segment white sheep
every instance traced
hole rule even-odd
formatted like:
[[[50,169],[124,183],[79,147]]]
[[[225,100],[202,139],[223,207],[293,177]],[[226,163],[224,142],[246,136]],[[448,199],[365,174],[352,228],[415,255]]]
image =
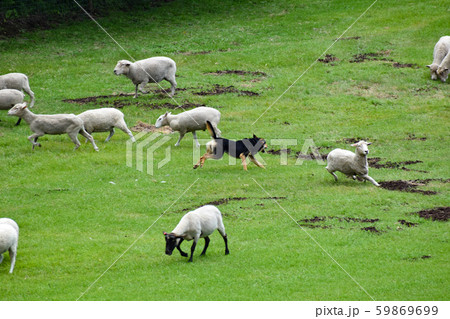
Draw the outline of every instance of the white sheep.
[[[217,126],[220,120],[221,114],[218,110],[208,107],[198,107],[188,111],[186,111],[176,115],[172,115],[171,112],[167,112],[159,117],[155,123],[155,127],[158,128],[168,124],[174,131],[179,131],[180,135],[178,140],[175,146],[179,146],[181,140],[187,132],[192,132],[198,148],[200,145],[197,139],[196,130],[206,130],[206,121],[210,121],[217,135],[220,136],[220,130],[218,130]]]
[[[85,129],[90,135],[94,132],[111,132],[105,141],[108,142],[115,132],[114,129],[116,127],[120,129],[129,135],[132,141],[135,142],[135,139],[132,133],[128,128],[124,120],[124,115],[121,111],[114,108],[103,108],[99,109],[89,110],[77,115],[83,120]]]
[[[15,89],[21,91],[25,91],[30,97],[31,98],[30,107],[31,109],[34,105],[35,101],[35,97],[33,92],[31,91],[28,78],[25,74],[19,73],[7,73],[9,74],[1,75],[0,78],[0,89]]]
[[[124,74],[131,80],[135,86],[135,93],[134,98],[138,98],[138,88],[143,93],[149,93],[143,89],[147,83],[158,83],[165,80],[171,83],[171,92],[169,96],[172,97],[175,93],[175,89],[177,85],[175,78],[176,68],[176,64],[172,59],[165,57],[154,57],[134,62],[126,60],[120,60],[115,67],[114,74],[119,75]]]
[[[19,227],[15,221],[11,219],[7,218],[0,218],[0,264],[3,260],[3,253],[9,251],[10,260],[11,264],[9,273],[12,273],[14,269],[16,259],[18,242],[19,236]]]
[[[205,254],[210,241],[209,235],[211,234],[217,229],[223,238],[225,243],[225,255],[229,254],[227,237],[223,223],[221,213],[218,208],[212,205],[206,205],[189,212],[183,216],[178,224],[171,233],[164,233],[166,244],[165,254],[172,255],[173,250],[177,248],[183,257],[188,257],[188,254],[182,251],[180,247],[181,243],[185,240],[189,241],[194,239],[194,241],[191,247],[191,254],[189,262],[193,262],[193,254],[199,238],[205,238],[205,245],[201,255]]]
[[[8,111],[8,115],[13,116],[17,116],[24,119],[29,124],[31,131],[35,133],[27,138],[33,145],[33,151],[35,146],[41,146],[37,141],[38,138],[46,134],[55,135],[63,134],[67,133],[75,145],[75,150],[81,145],[77,137],[78,133],[87,138],[92,144],[95,150],[99,151],[91,135],[85,131],[82,119],[73,114],[61,114],[45,115],[32,113],[27,107],[27,103],[19,103]]]
[[[430,69],[431,79],[436,81],[438,77],[443,82],[445,82],[448,76],[450,65],[450,36],[442,36],[436,44],[434,48],[433,57],[433,63],[426,66]]]
[[[14,89],[0,89],[0,110],[8,110],[14,106],[15,104],[22,103],[24,99],[24,95],[21,91]],[[21,120],[20,118],[19,118],[16,124],[16,126],[20,124]]]
[[[367,146],[373,144],[362,140],[357,143],[351,145],[357,148],[354,153],[350,151],[341,149],[335,149],[330,152],[327,157],[327,164],[326,168],[329,173],[333,175],[337,182],[338,179],[337,175],[333,172],[340,171],[348,176],[352,176],[354,180],[359,177],[369,181],[376,186],[380,186],[375,180],[368,175],[368,165],[367,156],[369,151]]]

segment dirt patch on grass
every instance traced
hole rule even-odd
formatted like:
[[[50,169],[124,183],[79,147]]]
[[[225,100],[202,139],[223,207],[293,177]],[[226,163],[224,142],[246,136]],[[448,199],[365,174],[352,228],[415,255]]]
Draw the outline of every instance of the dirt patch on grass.
[[[379,221],[378,217],[373,219],[367,218],[342,217],[336,216],[316,216],[312,218],[302,219],[297,221],[298,225],[302,227],[313,228],[317,228],[328,229],[333,228],[333,226],[324,224],[323,223],[329,220],[338,220],[339,222],[356,223],[374,223]],[[343,227],[338,227],[341,229],[346,229]],[[367,229],[371,227],[366,227]]]
[[[278,150],[270,149],[271,150],[266,150],[265,152],[272,155],[282,155],[280,154],[285,153],[290,154],[291,153],[291,149],[282,149]]]
[[[253,71],[235,70],[218,70],[214,72],[203,73],[206,75],[214,75],[218,76],[225,75],[239,75],[243,76],[247,75],[256,76],[266,76],[268,75],[264,72],[258,71]]]
[[[395,191],[401,191],[415,193],[420,193],[424,195],[435,195],[438,193],[435,191],[427,190],[423,190],[417,189],[417,187],[426,185],[432,181],[439,181],[445,183],[449,180],[437,179],[426,179],[422,180],[416,179],[418,180],[403,180],[385,181],[379,182],[380,186],[385,189]]]
[[[230,202],[235,201],[242,201],[251,199],[268,200],[282,200],[287,199],[287,197],[281,196],[275,196],[273,197],[262,197],[258,198],[240,197],[233,197],[223,198],[212,201],[206,203],[201,205],[201,206],[208,205],[215,205],[215,206],[227,204]],[[181,212],[188,211],[192,210],[192,208],[186,208],[181,211]],[[264,206],[264,204],[255,204],[259,206]]]
[[[378,157],[374,157],[376,158],[370,158],[368,159],[369,167],[378,169],[382,168],[395,169],[399,169],[407,171],[416,171],[424,173],[429,173],[428,171],[411,169],[404,166],[409,165],[411,165],[419,163],[423,163],[423,161],[417,160],[404,161],[398,162],[394,162],[388,161],[384,163],[379,163],[382,159]]]
[[[300,151],[299,151],[295,153],[295,157],[298,158],[305,160],[315,160],[319,159],[326,160],[328,154],[322,154],[319,152],[319,148],[314,152],[310,152],[312,153],[305,154]],[[289,148],[287,149],[282,149],[276,150],[274,149],[266,150],[266,153],[273,155],[290,154],[294,152]]]
[[[413,213],[411,214],[416,214],[423,218],[427,219],[431,219],[433,221],[448,221],[448,220],[450,216],[450,207],[437,207],[430,209],[426,210],[422,210],[418,212]]]
[[[395,62],[391,65],[395,68],[416,68],[416,69],[420,67],[416,64],[410,63],[403,63]]]
[[[360,36],[354,36],[352,37],[348,37],[336,39],[334,39],[340,41],[347,40],[357,40],[361,38]]]
[[[213,51],[213,50],[195,51],[179,51],[175,53],[178,54],[179,54],[187,56],[198,55],[205,55],[214,53],[219,52],[228,52],[232,50],[230,49],[218,49],[220,50]]]
[[[132,93],[119,93],[121,94],[113,95],[107,95],[93,96],[81,98],[71,99],[65,99],[61,101],[68,103],[84,104],[91,103],[95,103],[100,99],[104,99],[120,97],[126,97],[135,95]]]
[[[217,95],[231,93],[238,93],[239,95],[248,96],[259,96],[259,93],[254,92],[252,91],[240,90],[236,88],[233,86],[223,86],[218,84],[214,84],[213,88],[209,90],[197,92],[195,92],[192,94],[203,96],[213,95]]]
[[[415,140],[426,141],[427,139],[427,137],[418,137],[414,134],[412,132],[412,134],[410,133],[406,139],[407,140]]]
[[[405,220],[398,220],[398,222],[402,225],[404,225],[408,227],[414,227],[418,225],[417,223],[409,222]]]
[[[173,130],[169,127],[171,126],[164,126],[160,128],[157,128],[153,125],[145,123],[141,121],[137,121],[139,122],[134,126],[130,128],[131,131],[136,132],[157,132],[165,134],[169,134],[173,132]]]
[[[367,61],[393,61],[392,59],[385,57],[389,55],[391,51],[380,51],[382,52],[377,52],[373,53],[373,52],[357,54],[353,55],[352,59],[348,61],[351,63],[361,63]]]
[[[340,60],[335,56],[331,54],[326,54],[324,58],[320,59],[317,60],[320,62],[326,64],[332,65],[332,66],[336,65],[336,64],[332,62],[336,62]]]
[[[362,230],[375,233],[379,233],[382,231],[380,231],[373,226],[368,226],[370,227],[365,227],[360,229]]]
[[[341,140],[337,140],[336,143],[344,143],[353,144],[358,142],[362,140],[367,141],[376,141],[376,140],[368,138],[362,137],[357,137],[353,138],[344,138]]]

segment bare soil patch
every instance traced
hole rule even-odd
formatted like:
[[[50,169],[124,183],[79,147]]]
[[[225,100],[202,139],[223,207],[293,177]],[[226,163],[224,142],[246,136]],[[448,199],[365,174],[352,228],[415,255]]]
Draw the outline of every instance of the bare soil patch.
[[[420,67],[416,64],[410,63],[403,63],[395,62],[391,65],[395,68],[418,68]]]
[[[214,51],[213,50],[195,51],[180,51],[176,52],[177,54],[186,55],[184,56],[201,55],[205,55],[214,53],[219,52],[228,52],[232,50],[230,49],[222,49]]]
[[[417,137],[413,132],[412,134],[410,133],[406,139],[407,140],[415,140],[426,141],[427,139],[427,137]]]
[[[379,182],[380,186],[385,189],[395,191],[401,191],[415,193],[420,193],[424,195],[436,195],[437,193],[436,191],[416,189],[420,186],[424,186],[433,181],[438,181],[446,183],[450,180],[436,179],[426,179],[422,180],[416,179],[418,180],[405,180],[383,181]]]
[[[430,209],[426,210],[422,210],[418,212],[413,213],[411,214],[416,214],[423,218],[427,219],[431,219],[433,221],[448,221],[448,220],[450,216],[450,207],[437,207]]]
[[[300,227],[315,228],[328,229],[333,228],[333,226],[324,224],[327,220],[338,220],[339,222],[356,223],[374,223],[379,221],[378,217],[373,219],[367,218],[342,217],[336,216],[316,216],[312,218],[302,219],[297,221]],[[344,229],[344,227],[339,227],[340,229]],[[364,227],[360,229],[366,230]],[[365,228],[370,228],[369,226]],[[374,228],[376,227],[371,227]]]
[[[367,231],[375,233],[379,233],[382,231],[380,231],[373,226],[371,226],[367,227],[361,228],[361,230]]]
[[[130,128],[131,131],[136,132],[157,132],[165,134],[169,134],[173,132],[173,130],[169,127],[171,126],[164,126],[160,128],[157,128],[153,125],[145,123],[141,121],[137,121],[139,122],[134,126]]]
[[[341,140],[336,141],[336,143],[346,143],[353,144],[358,142],[362,140],[367,141],[376,141],[375,139],[371,139],[366,137],[357,137],[353,138],[344,138]]]
[[[315,152],[311,152],[307,154],[305,154],[300,151],[299,151],[295,153],[295,157],[298,158],[305,160],[314,160],[319,159],[326,160],[328,154],[321,154],[319,151],[319,147]],[[281,149],[277,150],[273,149],[266,150],[266,153],[273,155],[280,155],[284,153],[290,154],[294,152],[289,148],[287,149]]]
[[[353,55],[352,59],[348,62],[353,63],[359,63],[367,61],[390,61],[392,62],[394,60],[385,57],[390,54],[390,51],[382,51],[384,52],[379,52],[373,53],[373,52],[357,54]]]
[[[337,40],[341,41],[345,40],[343,41],[348,40],[357,40],[361,38],[360,36],[354,36],[352,37],[347,37],[336,39]]]
[[[252,91],[240,90],[236,88],[233,86],[223,86],[218,84],[214,84],[213,88],[209,90],[197,92],[195,92],[192,94],[203,96],[213,95],[217,95],[231,93],[238,93],[239,95],[248,96],[259,96],[259,93],[254,92]]]
[[[320,59],[317,60],[320,62],[326,64],[332,65],[332,66],[336,65],[336,64],[332,62],[336,62],[340,60],[335,56],[331,54],[326,54],[324,58]]]
[[[404,166],[408,165],[411,165],[419,163],[423,163],[423,161],[417,160],[411,160],[407,161],[395,162],[388,161],[384,163],[379,163],[382,159],[378,157],[374,157],[376,158],[370,158],[368,159],[369,167],[375,168],[378,169],[382,168],[395,169],[399,169],[407,171],[416,171],[424,173],[430,173],[427,171],[411,169]]]
[[[266,76],[268,75],[264,72],[260,71],[253,71],[235,70],[218,70],[214,72],[203,73],[206,75],[214,75],[218,76],[225,75],[239,75],[243,76],[247,75],[256,76]]]
[[[398,220],[398,222],[402,225],[404,225],[408,227],[414,227],[418,225],[417,223],[409,222],[405,220]]]

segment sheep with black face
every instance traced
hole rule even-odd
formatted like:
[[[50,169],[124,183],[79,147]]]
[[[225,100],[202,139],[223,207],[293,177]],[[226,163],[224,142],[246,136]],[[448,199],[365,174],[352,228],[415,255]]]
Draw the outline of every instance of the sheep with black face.
[[[191,254],[189,262],[193,262],[193,254],[199,238],[205,238],[205,245],[201,255],[205,255],[207,249],[209,245],[210,240],[209,236],[217,229],[223,238],[225,243],[225,255],[229,254],[227,236],[222,219],[222,215],[218,208],[212,205],[205,205],[184,215],[178,224],[171,233],[164,233],[166,244],[165,253],[168,255],[172,255],[174,249],[177,248],[177,249],[183,257],[188,257],[188,254],[181,250],[180,245],[185,240],[189,241],[192,240],[194,241],[191,247]]]

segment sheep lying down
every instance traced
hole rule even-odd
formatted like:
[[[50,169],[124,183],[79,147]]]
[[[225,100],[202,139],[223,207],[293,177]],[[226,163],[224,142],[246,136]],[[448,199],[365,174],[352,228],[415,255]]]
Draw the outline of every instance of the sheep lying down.
[[[225,243],[225,255],[229,254],[227,237],[222,219],[222,215],[218,208],[212,205],[205,205],[193,211],[189,212],[182,217],[178,225],[169,234],[165,232],[164,233],[166,244],[165,254],[172,255],[173,251],[176,247],[183,257],[188,257],[188,254],[182,251],[180,247],[181,243],[185,240],[189,241],[192,240],[194,241],[191,247],[191,254],[189,262],[193,262],[193,254],[199,238],[205,238],[205,245],[201,255],[205,255],[207,249],[210,241],[209,235],[211,234],[217,229],[223,238]]]

